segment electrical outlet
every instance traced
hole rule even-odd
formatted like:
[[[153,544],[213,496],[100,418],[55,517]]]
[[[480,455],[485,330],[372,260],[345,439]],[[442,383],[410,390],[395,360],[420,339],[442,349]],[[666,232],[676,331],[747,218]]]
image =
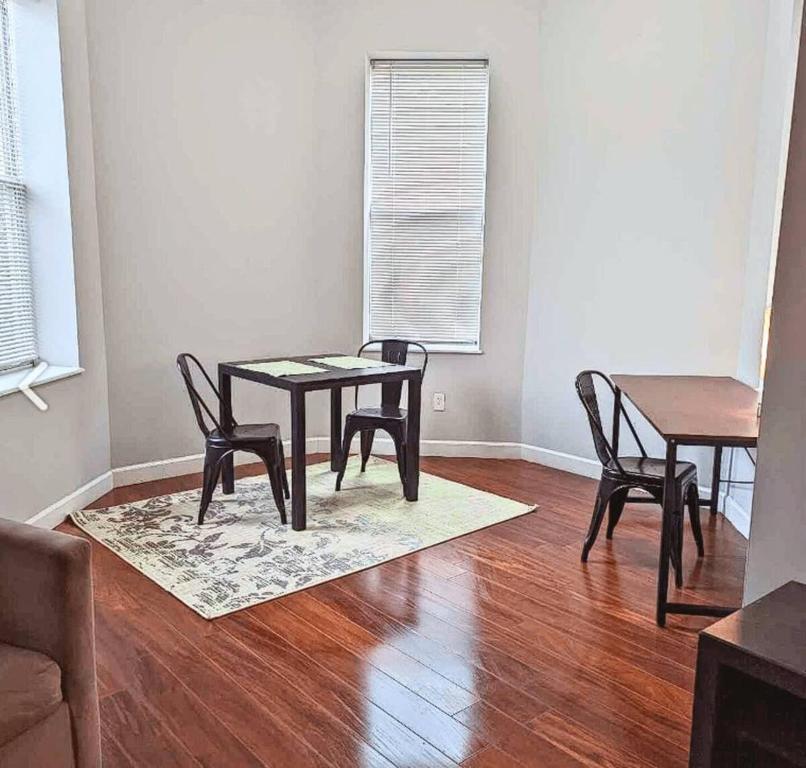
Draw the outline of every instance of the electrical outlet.
[[[437,392],[433,394],[433,410],[441,412],[446,410],[446,398],[445,393]]]

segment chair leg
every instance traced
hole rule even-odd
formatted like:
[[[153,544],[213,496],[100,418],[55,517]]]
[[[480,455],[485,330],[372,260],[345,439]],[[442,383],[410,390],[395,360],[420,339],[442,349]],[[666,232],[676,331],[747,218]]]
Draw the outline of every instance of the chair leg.
[[[396,455],[400,479],[402,484],[405,486],[406,478],[406,446],[405,441],[401,440],[396,443]]]
[[[340,490],[346,469],[349,456],[349,452],[352,440],[358,430],[348,419],[346,426],[341,455],[340,459],[341,461],[340,467],[336,481],[336,491]]]
[[[279,512],[280,518],[283,525],[287,523],[282,481],[282,475],[280,461],[280,453],[276,445],[269,445],[265,449],[255,450],[265,466],[270,484],[272,495]]]
[[[589,529],[584,542],[581,559],[582,563],[587,562],[589,552],[596,540],[612,490],[611,483],[601,480],[599,486]]]
[[[221,460],[229,452],[214,448],[207,447],[205,451],[205,456],[203,474],[203,485],[201,498],[197,521],[197,525],[202,525],[208,508],[213,496],[221,471]]]
[[[673,523],[672,554],[672,561],[675,573],[675,586],[680,589],[683,585],[683,552],[685,500],[682,492],[683,488],[678,488],[676,492],[675,517]]]
[[[273,466],[267,464],[267,470],[274,500],[279,512],[281,522],[282,526],[287,524],[287,520],[282,481],[282,471],[278,463]]]
[[[395,448],[398,471],[401,482],[405,487],[406,465],[405,434],[401,429],[401,431],[391,430],[389,433],[393,440]]]
[[[361,472],[365,472],[366,465],[371,453],[374,438],[375,434],[375,430],[363,430],[360,434],[361,462]]]
[[[700,511],[699,494],[696,482],[694,482],[689,485],[687,497],[690,521],[694,538],[697,546],[698,557],[704,557],[704,543],[700,520]]]
[[[282,439],[278,439],[278,448],[280,463],[280,475],[285,499],[290,499],[290,492],[286,466],[284,450]]]
[[[676,534],[675,549],[676,553],[675,574],[675,584],[677,588],[682,588],[683,584],[683,520],[684,520],[682,507],[676,519]]]
[[[612,539],[613,533],[621,517],[625,504],[629,489],[623,489],[614,492],[610,498],[609,507],[609,513],[608,524],[606,534],[606,539]]]

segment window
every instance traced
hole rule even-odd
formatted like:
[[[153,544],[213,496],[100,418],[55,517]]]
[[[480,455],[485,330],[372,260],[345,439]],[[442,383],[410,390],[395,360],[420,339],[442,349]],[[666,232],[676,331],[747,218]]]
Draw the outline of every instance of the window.
[[[484,237],[489,66],[485,58],[383,58],[369,58],[366,113],[367,137],[365,172],[365,338],[401,337],[419,341],[432,348],[456,351],[478,351],[480,340],[480,312]]]
[[[34,309],[27,221],[28,197],[22,175],[19,124],[9,0],[0,0],[0,371],[19,367],[34,363],[37,358]]]

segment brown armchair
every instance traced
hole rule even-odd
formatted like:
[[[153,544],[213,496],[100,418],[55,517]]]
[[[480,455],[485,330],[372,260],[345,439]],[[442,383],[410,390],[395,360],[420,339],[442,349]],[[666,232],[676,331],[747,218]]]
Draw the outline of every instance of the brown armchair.
[[[99,713],[96,680],[90,546],[84,539],[0,519],[0,764],[5,768],[44,766],[51,768],[99,768],[101,764]]]

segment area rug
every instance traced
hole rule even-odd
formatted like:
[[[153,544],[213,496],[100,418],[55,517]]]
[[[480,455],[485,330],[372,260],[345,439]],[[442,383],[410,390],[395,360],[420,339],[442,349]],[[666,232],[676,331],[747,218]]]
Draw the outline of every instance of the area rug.
[[[367,568],[536,510],[531,506],[421,472],[419,501],[411,503],[404,500],[396,464],[372,457],[363,474],[356,459],[350,460],[341,492],[335,493],[335,476],[327,462],[307,467],[307,531],[297,532],[281,524],[265,475],[237,480],[234,496],[215,495],[202,526],[195,525],[201,491],[193,490],[97,510],[84,510],[71,515],[75,524],[206,619],[211,619]]]

